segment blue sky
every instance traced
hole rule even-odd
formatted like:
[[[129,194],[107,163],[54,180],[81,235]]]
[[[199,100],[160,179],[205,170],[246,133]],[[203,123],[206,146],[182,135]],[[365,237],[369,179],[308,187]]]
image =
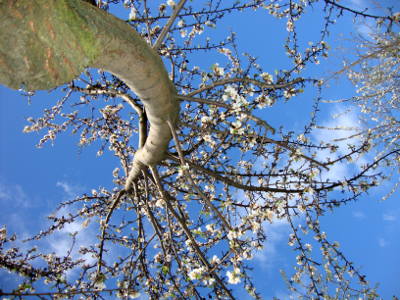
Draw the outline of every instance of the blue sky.
[[[78,138],[68,133],[59,136],[53,144],[46,144],[41,150],[34,147],[41,138],[40,134],[23,134],[22,129],[28,123],[24,120],[30,116],[39,116],[42,110],[51,105],[60,93],[40,92],[28,102],[20,93],[0,86],[0,138],[2,142],[0,148],[0,203],[2,210],[0,217],[0,226],[6,224],[9,232],[15,232],[24,237],[36,232],[46,225],[46,215],[55,210],[57,203],[101,186],[112,187],[112,171],[119,163],[111,154],[97,157],[95,146],[82,149],[77,148]],[[344,252],[362,271],[370,282],[380,284],[379,292],[385,300],[394,295],[400,296],[400,255],[400,211],[398,191],[386,201],[379,200],[391,187],[391,183],[384,183],[356,202],[340,208],[320,219],[321,224],[331,239],[339,241]],[[230,16],[215,30],[209,29],[204,33],[211,36],[231,29],[237,33],[240,51],[247,52],[259,58],[258,62],[272,73],[276,69],[288,64],[282,50],[282,40],[286,33],[284,20],[272,20],[267,14],[249,12]],[[268,242],[264,250],[257,254],[252,263],[258,289],[268,300],[274,296],[287,299],[289,295],[279,273],[279,269],[290,270],[295,263],[295,253],[287,246],[288,224],[278,221],[267,226]],[[273,125],[296,129],[302,128],[307,120],[314,95],[309,91],[299,97],[265,112],[265,118]],[[354,24],[351,17],[342,17],[333,29],[328,41],[333,49],[339,43],[346,43],[345,38],[349,38],[351,33],[364,33],[368,30],[366,25]],[[348,116],[331,119],[331,115],[342,111],[344,106],[327,104],[322,107],[320,121],[326,125],[344,124],[357,126],[357,110]],[[68,234],[83,226],[79,223],[74,223],[49,240],[42,242],[41,246],[60,254],[68,248]],[[314,25],[321,20],[316,9],[300,27],[303,42],[318,40],[320,27]],[[329,99],[336,99],[352,95],[355,91],[347,81],[332,81],[332,87],[325,90],[323,96]],[[334,51],[332,57],[309,70],[310,74],[328,74],[337,68],[344,52]],[[81,231],[77,241],[84,243],[93,239],[97,229],[92,225]],[[11,288],[14,279],[0,270],[0,288],[7,290]],[[331,176],[347,175],[355,166],[343,166],[332,171]],[[355,8],[363,8],[370,3],[365,0],[345,1]],[[219,61],[220,57],[207,56],[201,59],[203,64],[212,64]],[[316,140],[337,138],[338,134],[322,135],[317,132],[313,136]],[[385,3],[397,4],[393,1],[381,1],[383,7]]]

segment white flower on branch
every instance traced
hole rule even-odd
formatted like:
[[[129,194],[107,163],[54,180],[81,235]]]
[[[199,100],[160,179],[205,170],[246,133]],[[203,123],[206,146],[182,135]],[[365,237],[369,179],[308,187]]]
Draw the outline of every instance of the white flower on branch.
[[[294,29],[294,24],[292,20],[290,19],[287,21],[286,28],[288,32],[292,32]]]
[[[233,271],[227,271],[226,274],[228,278],[228,282],[231,284],[236,284],[240,283],[241,279],[240,278],[241,275],[240,270],[239,268],[235,267]]]
[[[206,269],[203,265],[202,267],[196,268],[189,272],[188,275],[191,280],[197,280],[201,279],[202,275],[206,272]]]
[[[268,82],[268,84],[273,82],[273,76],[270,74],[266,72],[261,73],[260,75],[267,84]]]
[[[214,63],[216,64],[212,65],[212,69],[215,75],[219,77],[220,77],[224,76],[225,72],[224,74],[224,68],[220,67],[218,63]]]
[[[135,20],[137,15],[137,11],[135,7],[131,7],[131,10],[129,16],[129,20]]]
[[[168,6],[175,7],[176,4],[175,1],[171,0],[168,0],[167,3]]]

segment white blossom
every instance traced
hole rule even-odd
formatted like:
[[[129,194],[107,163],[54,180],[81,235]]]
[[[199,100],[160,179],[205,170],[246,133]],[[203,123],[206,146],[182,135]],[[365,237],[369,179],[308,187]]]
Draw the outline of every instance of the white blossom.
[[[183,39],[184,38],[187,36],[187,31],[185,29],[181,29],[183,30],[180,30],[180,35]]]
[[[264,72],[260,74],[260,75],[266,83],[272,83],[273,81],[273,76],[271,74]]]
[[[135,7],[131,7],[130,13],[128,18],[130,19],[128,20],[135,20],[137,15],[137,11]]]
[[[309,251],[312,251],[312,245],[308,243],[307,243],[305,245],[304,243],[304,247]]]
[[[241,273],[239,268],[235,267],[233,271],[227,271],[226,274],[228,278],[228,282],[231,284],[236,284],[240,283],[241,279],[240,278]]]
[[[212,259],[211,260],[211,264],[216,265],[220,264],[221,262],[219,258],[217,257],[219,256],[213,255]]]
[[[224,74],[224,70],[221,66],[220,68],[218,63],[215,63],[212,67],[212,69],[216,76],[220,76],[220,77],[224,76],[225,72]]]
[[[288,32],[292,32],[294,29],[294,24],[292,20],[290,19],[287,21],[286,28]]]
[[[203,265],[202,267],[196,268],[192,270],[188,273],[188,275],[191,280],[197,280],[201,279],[202,275],[206,272],[206,269]]]

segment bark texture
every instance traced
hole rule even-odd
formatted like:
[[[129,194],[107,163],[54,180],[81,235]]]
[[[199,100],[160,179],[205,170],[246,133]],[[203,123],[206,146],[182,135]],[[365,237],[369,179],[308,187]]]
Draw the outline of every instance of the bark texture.
[[[37,90],[47,90],[69,82],[76,77],[87,67],[101,68],[113,74],[125,82],[141,99],[145,107],[150,126],[149,132],[144,146],[136,152],[125,188],[129,189],[131,184],[137,177],[144,166],[154,166],[162,160],[171,137],[170,131],[166,122],[170,121],[176,123],[179,112],[179,107],[174,86],[170,80],[160,57],[132,28],[121,20],[81,0],[0,0],[0,37],[1,41],[0,52],[0,83],[14,89]]]

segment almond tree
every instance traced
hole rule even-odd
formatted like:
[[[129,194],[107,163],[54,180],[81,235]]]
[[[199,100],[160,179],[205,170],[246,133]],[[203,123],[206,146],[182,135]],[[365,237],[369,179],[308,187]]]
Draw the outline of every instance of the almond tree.
[[[98,244],[80,246],[81,257],[61,257],[33,248],[25,252],[12,246],[17,238],[2,227],[0,238],[0,266],[21,276],[22,283],[13,290],[0,292],[4,296],[36,296],[40,298],[79,298],[136,297],[145,292],[151,298],[192,299],[234,299],[237,289],[243,289],[255,298],[262,298],[254,285],[247,263],[268,241],[264,223],[286,220],[292,230],[288,242],[298,254],[294,273],[286,277],[290,290],[305,298],[352,297],[358,295],[374,297],[375,291],[369,287],[365,278],[320,228],[318,218],[338,206],[357,199],[363,192],[381,180],[380,174],[374,171],[383,158],[372,161],[351,178],[330,179],[320,175],[336,164],[368,151],[368,141],[350,148],[349,152],[335,159],[317,159],[319,152],[338,148],[332,144],[314,144],[310,138],[318,107],[321,80],[302,76],[307,67],[328,54],[328,46],[324,40],[331,25],[344,13],[375,19],[388,24],[394,21],[393,17],[379,17],[356,11],[329,0],[251,1],[222,2],[215,0],[203,3],[184,1],[151,2],[144,0],[113,1],[49,0],[2,0],[0,4],[1,21],[0,82],[14,89],[23,89],[31,95],[33,90],[50,89],[62,85],[65,96],[38,118],[29,118],[25,131],[45,131],[39,146],[68,130],[80,134],[79,145],[86,146],[100,140],[99,156],[107,148],[120,159],[120,166],[114,170],[114,187],[95,190],[60,204],[59,208],[72,207],[74,211],[65,216],[51,215],[52,225],[31,239],[43,239],[72,222],[99,223]],[[221,40],[195,39],[208,27],[215,27],[227,15],[251,9],[267,11],[272,17],[285,18],[288,37],[283,49],[293,63],[289,70],[278,70],[272,75],[258,65],[255,57],[238,55],[236,38],[233,33]],[[271,127],[259,112],[264,108],[298,97],[306,88],[316,91],[315,103],[309,124],[299,133]],[[300,46],[296,23],[313,4],[320,6],[324,21],[319,42],[305,48]],[[191,63],[199,56],[217,52],[225,55],[227,63],[215,63],[210,69]],[[131,10],[130,18],[125,22],[105,12],[110,5],[119,3]],[[321,253],[316,255],[309,240],[318,240]],[[95,263],[86,262],[82,257],[89,254],[96,259]],[[67,272],[77,269],[78,276]],[[97,73],[86,68],[100,69]]]

